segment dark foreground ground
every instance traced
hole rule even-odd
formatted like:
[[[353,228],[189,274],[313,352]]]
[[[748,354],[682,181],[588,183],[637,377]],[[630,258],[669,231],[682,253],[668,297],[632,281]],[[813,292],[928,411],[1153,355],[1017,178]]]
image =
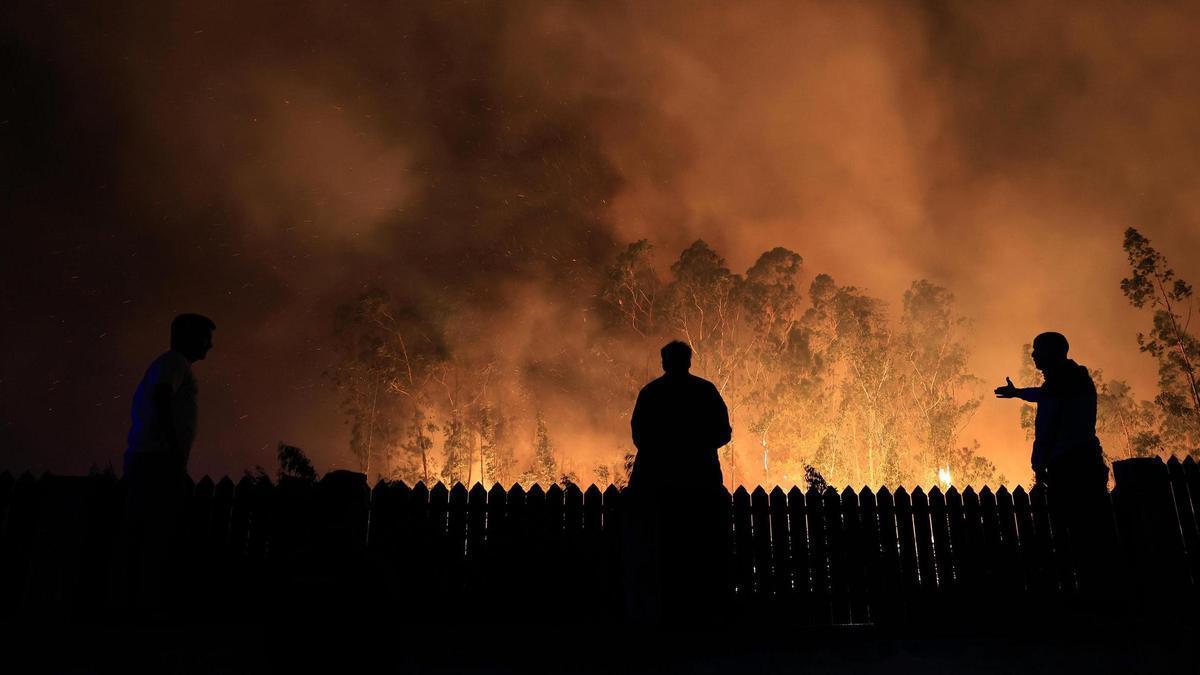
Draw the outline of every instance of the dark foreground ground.
[[[774,630],[735,627],[682,630],[595,629],[578,626],[565,611],[561,622],[552,626],[483,628],[476,626],[436,629],[403,624],[381,629],[357,625],[354,617],[295,617],[301,627],[285,628],[256,625],[194,626],[9,626],[3,636],[4,673],[107,673],[220,674],[317,672],[324,673],[749,673],[1200,673],[1195,626],[1102,626],[1070,621],[1035,631],[1001,630],[984,636],[960,630],[897,632],[868,627]]]

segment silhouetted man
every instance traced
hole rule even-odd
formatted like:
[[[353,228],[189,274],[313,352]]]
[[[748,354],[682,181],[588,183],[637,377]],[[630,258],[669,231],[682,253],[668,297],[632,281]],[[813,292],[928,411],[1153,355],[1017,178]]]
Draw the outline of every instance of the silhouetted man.
[[[707,620],[720,608],[727,568],[727,502],[717,450],[730,441],[731,432],[726,405],[713,384],[690,373],[692,350],[686,343],[674,341],[661,349],[663,375],[645,386],[639,394],[630,422],[637,453],[628,486],[633,531],[641,533],[629,543],[646,547],[631,581],[630,610],[637,618]]]
[[[147,369],[133,396],[128,444],[124,457],[124,473],[128,491],[126,507],[126,530],[129,558],[122,590],[138,609],[154,612],[160,609],[163,591],[162,574],[169,554],[181,502],[187,463],[197,427],[197,385],[191,364],[204,358],[212,346],[213,320],[197,314],[181,314],[171,322],[170,349],[156,358]]]
[[[1049,503],[1060,524],[1065,524],[1080,568],[1084,588],[1095,591],[1104,580],[1090,577],[1097,573],[1110,518],[1107,500],[1108,469],[1104,462],[1101,446],[1095,432],[1097,397],[1095,385],[1086,368],[1067,357],[1069,344],[1061,333],[1045,332],[1034,338],[1032,356],[1035,366],[1043,373],[1044,382],[1040,387],[1016,388],[1008,377],[1006,385],[996,388],[995,395],[999,398],[1019,398],[1036,404],[1035,433],[1031,462],[1038,483],[1046,485]]]

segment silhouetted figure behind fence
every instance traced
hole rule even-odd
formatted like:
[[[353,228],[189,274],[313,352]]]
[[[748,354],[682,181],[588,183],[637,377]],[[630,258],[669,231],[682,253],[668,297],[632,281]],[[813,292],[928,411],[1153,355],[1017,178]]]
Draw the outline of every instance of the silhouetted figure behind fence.
[[[632,436],[638,451],[630,477],[626,546],[626,601],[631,617],[638,620],[673,620],[704,621],[718,618],[723,610],[728,574],[728,507],[717,450],[730,441],[731,432],[726,405],[713,384],[689,373],[692,351],[687,344],[675,341],[665,345],[661,352],[664,375],[646,385],[639,394],[631,420]]]
[[[1062,539],[1073,551],[1082,591],[1096,593],[1103,589],[1109,569],[1109,546],[1113,535],[1107,491],[1108,469],[1104,462],[1101,446],[1095,432],[1097,399],[1096,389],[1087,368],[1066,357],[1070,345],[1061,333],[1047,332],[1038,335],[1033,342],[1032,358],[1036,367],[1043,373],[1044,382],[1040,387],[1018,388],[1006,377],[1006,385],[994,389],[997,398],[1019,398],[1036,404],[1035,433],[1031,462],[1038,483],[1046,486],[1049,505],[1059,526],[1067,528],[1066,537]]]
[[[199,314],[184,314],[176,317],[171,324],[170,349],[156,358],[147,369],[133,397],[127,448],[124,457],[124,476],[128,491],[125,511],[123,559],[118,565],[115,593],[119,604],[128,606],[139,614],[155,614],[163,609],[169,574],[165,567],[169,561],[185,493],[186,468],[197,425],[197,383],[192,371],[192,363],[203,359],[212,346],[213,321]]]

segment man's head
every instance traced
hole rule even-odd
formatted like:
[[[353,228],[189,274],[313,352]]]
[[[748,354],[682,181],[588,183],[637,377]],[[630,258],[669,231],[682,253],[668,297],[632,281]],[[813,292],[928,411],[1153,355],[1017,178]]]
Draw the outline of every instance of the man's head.
[[[1045,371],[1063,363],[1067,360],[1069,345],[1066,338],[1061,333],[1053,332],[1044,332],[1035,337],[1032,344],[1032,358],[1037,369]]]
[[[691,364],[692,350],[690,346],[684,342],[680,341],[673,341],[661,348],[662,368],[668,374],[683,374],[689,371]]]
[[[191,362],[204,359],[207,353],[212,348],[212,334],[215,329],[215,323],[207,317],[197,314],[188,313],[179,315],[171,322],[171,349],[181,354]]]

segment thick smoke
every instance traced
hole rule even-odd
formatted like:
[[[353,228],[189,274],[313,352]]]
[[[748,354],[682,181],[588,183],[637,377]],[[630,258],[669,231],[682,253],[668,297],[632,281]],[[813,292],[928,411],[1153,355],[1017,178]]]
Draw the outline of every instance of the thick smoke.
[[[198,369],[202,384],[202,429],[193,469],[224,473],[269,460],[277,439],[304,446],[322,467],[353,463],[328,378],[332,309],[368,286],[382,287],[432,318],[480,327],[481,339],[454,348],[498,350],[511,370],[557,373],[534,396],[589,385],[578,363],[593,327],[586,314],[599,270],[623,242],[645,237],[657,242],[663,267],[687,243],[702,236],[742,271],[763,251],[780,244],[803,254],[809,272],[826,272],[893,302],[912,279],[926,277],[955,291],[964,310],[977,319],[975,373],[998,382],[1017,371],[1020,345],[1041,329],[1058,329],[1070,336],[1081,361],[1151,392],[1154,366],[1133,347],[1134,326],[1145,323],[1119,296],[1121,230],[1137,225],[1194,281],[1197,244],[1200,64],[1191,43],[1200,19],[1194,5],[881,3],[398,3],[388,6],[311,2],[258,8],[189,3],[59,8],[14,4],[3,11],[4,96],[0,174],[12,188],[13,219],[0,273],[6,327],[0,355],[0,440],[12,465],[75,471],[119,456],[132,390],[144,366],[165,343],[165,325],[177,311],[205,311],[217,319],[216,349]],[[1026,454],[1015,407],[988,401],[970,431],[1007,475],[1022,476]],[[560,420],[582,439],[597,435],[595,421],[561,404]]]

